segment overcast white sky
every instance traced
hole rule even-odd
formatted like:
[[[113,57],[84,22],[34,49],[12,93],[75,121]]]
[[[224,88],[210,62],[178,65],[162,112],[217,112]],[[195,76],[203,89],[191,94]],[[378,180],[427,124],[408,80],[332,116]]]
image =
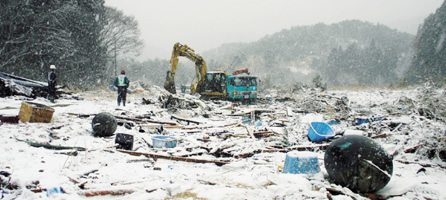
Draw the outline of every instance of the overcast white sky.
[[[170,58],[173,45],[177,42],[188,45],[198,53],[218,47],[225,43],[255,41],[267,35],[295,26],[310,25],[322,22],[328,24],[339,22],[344,20],[357,19],[374,23],[381,23],[405,32],[416,34],[417,28],[429,14],[434,13],[442,4],[444,0],[218,0],[105,0],[107,6],[115,7],[130,16],[134,16],[138,22],[141,32],[141,37],[144,41],[145,47],[140,60],[157,58],[166,59]]]

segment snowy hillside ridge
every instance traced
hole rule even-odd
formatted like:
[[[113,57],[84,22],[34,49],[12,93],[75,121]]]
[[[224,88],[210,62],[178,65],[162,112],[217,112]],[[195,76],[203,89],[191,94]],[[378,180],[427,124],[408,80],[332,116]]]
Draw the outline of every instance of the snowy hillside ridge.
[[[3,199],[122,199],[328,199],[367,199],[371,198],[394,199],[446,199],[446,173],[445,152],[446,118],[445,90],[428,86],[410,89],[329,90],[324,92],[313,89],[292,92],[288,91],[268,90],[257,103],[249,105],[224,101],[203,101],[197,96],[182,94],[170,96],[165,90],[158,87],[131,88],[126,107],[117,107],[115,91],[106,90],[86,92],[59,97],[54,104],[43,98],[32,99],[20,96],[0,97],[0,116],[18,116],[22,102],[29,101],[47,105],[55,110],[51,123],[1,123],[0,128],[1,137],[0,143],[0,183]],[[335,139],[343,135],[361,135],[374,139],[393,159],[393,173],[390,182],[376,194],[361,194],[331,182],[324,165],[325,148]],[[313,175],[282,173],[286,153],[296,151],[307,152],[317,156],[320,172]],[[116,118],[118,125],[114,137],[94,137],[92,131],[92,118],[100,112],[108,112]],[[335,138],[318,143],[312,143],[307,136],[309,122],[328,122],[336,134]],[[161,135],[171,136],[179,140],[174,148],[153,148],[152,137]],[[132,135],[134,139],[132,151],[116,149],[115,138],[117,132]],[[365,123],[358,124],[358,119],[365,119]]]

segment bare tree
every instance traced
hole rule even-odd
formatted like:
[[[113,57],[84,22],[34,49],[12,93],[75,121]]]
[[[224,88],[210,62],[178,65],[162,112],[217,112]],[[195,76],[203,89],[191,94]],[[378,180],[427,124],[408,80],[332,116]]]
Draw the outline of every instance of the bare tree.
[[[140,31],[138,27],[138,23],[133,16],[125,16],[122,11],[115,9],[117,8],[105,7],[105,16],[106,24],[101,33],[102,44],[107,48],[107,57],[110,64],[114,63],[116,66],[116,57],[130,56],[132,55],[136,56],[140,54],[140,52],[143,47],[143,42],[140,38]],[[113,67],[111,65],[109,69]]]

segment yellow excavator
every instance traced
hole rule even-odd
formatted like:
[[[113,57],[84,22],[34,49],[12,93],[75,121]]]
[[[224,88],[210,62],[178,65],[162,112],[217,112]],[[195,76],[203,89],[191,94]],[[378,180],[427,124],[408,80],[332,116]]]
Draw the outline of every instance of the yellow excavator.
[[[183,45],[179,43],[176,43],[173,48],[172,54],[170,62],[171,66],[171,70],[167,72],[166,80],[164,84],[164,88],[172,94],[176,94],[175,84],[174,77],[175,79],[175,74],[179,59],[178,56],[183,56],[189,59],[195,63],[196,78],[197,78],[196,82],[191,84],[191,94],[200,93],[204,88],[204,84],[205,76],[207,72],[207,68],[206,63],[200,55],[196,54],[194,50],[186,45]]]
[[[176,43],[173,48],[171,59],[170,61],[171,65],[171,70],[167,71],[166,80],[163,87],[172,94],[176,94],[175,80],[175,74],[179,59],[179,55],[187,58],[195,63],[196,81],[191,84],[190,94],[199,93],[203,99],[221,99],[242,100],[255,100],[257,97],[257,77],[249,74],[248,69],[235,71],[233,75],[221,70],[207,72],[207,68],[206,63],[200,55],[196,54],[194,50],[186,45]],[[242,73],[246,73],[249,75],[242,75]]]

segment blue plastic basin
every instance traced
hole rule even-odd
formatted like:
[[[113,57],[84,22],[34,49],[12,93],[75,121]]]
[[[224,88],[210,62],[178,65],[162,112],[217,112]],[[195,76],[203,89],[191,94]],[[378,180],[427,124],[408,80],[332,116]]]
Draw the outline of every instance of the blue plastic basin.
[[[169,136],[155,136],[153,137],[152,138],[152,143],[154,148],[175,148],[177,144],[177,139],[173,137]]]
[[[335,134],[331,127],[328,124],[324,122],[313,122],[309,124],[311,125],[310,126],[308,131],[308,135],[311,141],[314,142],[320,142],[324,140],[326,140],[332,137],[334,137]]]

